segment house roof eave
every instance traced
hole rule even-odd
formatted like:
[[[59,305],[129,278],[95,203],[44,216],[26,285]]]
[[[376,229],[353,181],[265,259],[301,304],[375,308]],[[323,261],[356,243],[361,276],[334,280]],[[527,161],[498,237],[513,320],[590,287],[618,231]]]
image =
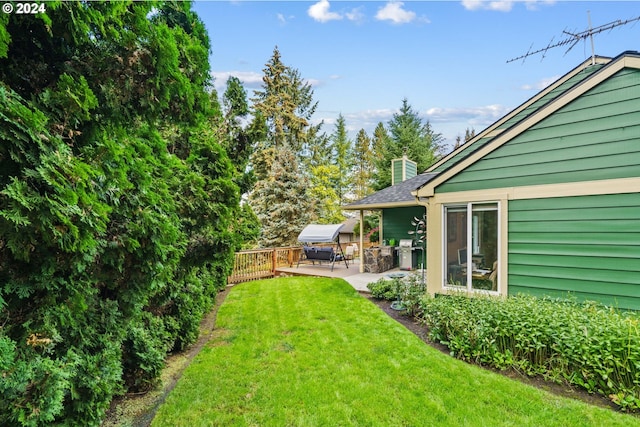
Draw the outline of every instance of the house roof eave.
[[[635,68],[640,69],[640,52],[625,52],[609,62],[602,68],[544,105],[511,127],[498,134],[495,138],[476,150],[460,161],[443,171],[431,180],[427,182],[415,191],[415,196],[421,198],[434,196],[437,186],[445,182],[471,165],[530,128],[605,80],[624,68]]]

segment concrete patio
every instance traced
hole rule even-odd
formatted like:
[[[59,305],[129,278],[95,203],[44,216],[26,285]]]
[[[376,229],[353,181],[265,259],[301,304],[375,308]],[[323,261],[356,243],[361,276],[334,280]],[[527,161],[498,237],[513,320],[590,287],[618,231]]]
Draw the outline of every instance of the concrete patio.
[[[302,263],[297,267],[281,267],[276,270],[279,274],[296,275],[342,278],[352,285],[356,290],[360,291],[369,292],[367,284],[378,281],[381,278],[387,278],[390,274],[399,273],[407,273],[396,268],[380,273],[359,273],[360,263],[358,259],[348,261],[348,269],[345,265],[344,261],[335,263],[333,270],[331,272],[331,264],[327,263],[321,263],[316,262],[315,265],[308,262]]]

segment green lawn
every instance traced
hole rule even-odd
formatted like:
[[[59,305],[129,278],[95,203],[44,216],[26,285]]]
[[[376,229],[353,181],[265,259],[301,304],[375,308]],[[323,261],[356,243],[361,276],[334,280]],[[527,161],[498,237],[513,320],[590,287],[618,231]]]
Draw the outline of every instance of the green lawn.
[[[246,283],[233,288],[218,312],[216,335],[194,360],[158,412],[151,426],[521,426],[640,426],[640,419],[553,395],[454,359],[430,347],[385,314],[341,279],[291,277]]]

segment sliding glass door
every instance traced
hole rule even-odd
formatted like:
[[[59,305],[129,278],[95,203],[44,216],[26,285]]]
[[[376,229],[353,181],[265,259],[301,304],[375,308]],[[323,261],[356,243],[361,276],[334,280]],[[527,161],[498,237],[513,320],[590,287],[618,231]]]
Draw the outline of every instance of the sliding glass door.
[[[443,238],[444,282],[445,286],[470,290],[497,291],[497,271],[499,255],[499,233],[498,202],[489,203],[473,203],[445,206],[444,211]]]

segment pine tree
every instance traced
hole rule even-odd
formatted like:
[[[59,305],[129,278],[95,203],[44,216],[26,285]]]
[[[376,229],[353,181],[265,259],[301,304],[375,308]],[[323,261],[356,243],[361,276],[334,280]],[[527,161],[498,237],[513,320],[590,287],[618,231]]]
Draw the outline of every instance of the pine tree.
[[[255,177],[251,171],[247,169],[251,154],[254,148],[254,143],[250,129],[242,126],[242,120],[247,118],[250,112],[246,92],[240,81],[237,77],[231,77],[227,80],[225,92],[223,96],[224,115],[224,119],[220,126],[223,143],[230,158],[236,170],[236,176],[235,181],[240,188],[241,193],[245,193],[249,191],[255,182]]]
[[[331,137],[333,144],[334,156],[335,160],[334,163],[337,168],[337,179],[335,182],[335,192],[338,198],[338,204],[345,204],[347,201],[347,194],[351,186],[351,171],[353,163],[353,152],[352,141],[348,139],[345,118],[340,114],[335,125],[335,130]]]
[[[354,149],[354,164],[353,173],[354,195],[356,199],[361,199],[369,194],[373,191],[370,186],[370,182],[372,174],[373,164],[373,156],[371,144],[371,140],[364,129],[362,129],[357,133]]]
[[[321,125],[311,126],[308,133],[303,156],[302,163],[305,169],[305,173],[310,173],[311,169],[317,166],[329,164],[333,161],[333,145],[331,139],[324,132],[320,133]]]
[[[311,210],[309,196],[307,192],[309,185],[308,179],[301,174],[298,167],[297,155],[286,145],[274,152],[273,161],[265,179],[258,181],[249,199],[250,203],[262,225],[262,229],[259,242],[262,247],[277,247],[297,244],[297,236],[309,222]]]
[[[388,186],[386,183],[391,181],[391,166],[390,161],[392,158],[387,152],[389,144],[389,136],[387,131],[382,122],[379,122],[375,129],[372,144],[372,160],[374,165],[374,169],[372,175],[372,186],[374,190],[380,190]]]
[[[392,159],[402,157],[405,152],[409,159],[416,162],[419,174],[439,158],[441,154],[443,138],[441,134],[434,132],[429,122],[424,123],[417,113],[404,98],[399,112],[394,115],[388,126],[390,135],[389,139],[381,140],[382,148],[376,163],[377,169],[375,178],[375,188],[380,189],[391,185],[390,167]]]
[[[280,52],[276,46],[271,58],[263,70],[263,89],[255,91],[253,101],[253,107],[255,111],[259,111],[265,119],[268,127],[268,141],[277,149],[286,142],[293,149],[295,153],[299,153],[306,138],[306,132],[309,125],[309,120],[315,111],[317,104],[313,102],[313,91],[309,83],[303,81],[298,70],[288,67],[282,62]]]
[[[255,92],[253,109],[255,113],[252,128],[255,135],[260,135],[251,160],[253,170],[258,180],[250,197],[250,203],[262,225],[262,236],[259,243],[264,246],[279,246],[293,244],[299,232],[314,214],[316,208],[311,197],[306,194],[308,186],[308,174],[300,170],[300,163],[303,156],[303,148],[309,139],[309,135],[314,135],[319,128],[309,126],[309,120],[318,105],[313,100],[313,92],[310,85],[304,82],[298,71],[287,66],[282,61],[277,46],[264,70],[263,88]]]

